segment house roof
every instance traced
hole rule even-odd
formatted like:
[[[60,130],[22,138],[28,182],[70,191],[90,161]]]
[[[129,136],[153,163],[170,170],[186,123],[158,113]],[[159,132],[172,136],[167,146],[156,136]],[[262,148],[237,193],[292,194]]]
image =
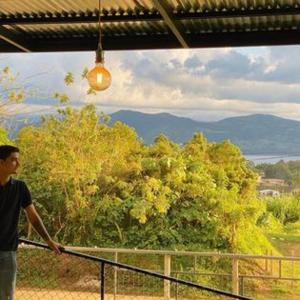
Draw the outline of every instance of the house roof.
[[[109,50],[155,49],[174,48],[191,48],[214,47],[300,44],[300,3],[293,0],[146,0],[102,0],[102,9],[101,13],[103,40],[103,49]],[[98,0],[0,0],[0,52],[21,52],[82,51],[96,49],[98,38]]]

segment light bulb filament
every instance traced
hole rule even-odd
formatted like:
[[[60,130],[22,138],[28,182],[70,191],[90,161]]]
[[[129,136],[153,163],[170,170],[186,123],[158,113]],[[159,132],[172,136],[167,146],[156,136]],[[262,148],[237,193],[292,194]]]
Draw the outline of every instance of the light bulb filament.
[[[103,80],[103,74],[101,73],[97,73],[97,79],[96,79],[98,84],[101,84]]]

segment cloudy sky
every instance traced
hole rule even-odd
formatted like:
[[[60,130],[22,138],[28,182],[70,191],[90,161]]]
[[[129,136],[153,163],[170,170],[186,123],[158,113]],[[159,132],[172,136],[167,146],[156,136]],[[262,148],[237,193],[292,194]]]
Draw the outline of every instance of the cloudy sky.
[[[86,103],[94,103],[101,110],[108,113],[122,109],[129,109],[152,113],[166,112],[199,120],[212,121],[234,116],[260,113],[271,114],[293,119],[300,120],[300,47],[294,46],[284,47],[232,48],[186,50],[163,50],[147,51],[107,52],[105,56],[106,64],[112,75],[112,84],[109,89],[94,96],[86,96],[87,83],[80,78],[84,67],[93,67],[94,57],[94,52],[30,54],[0,54],[0,67],[11,66],[12,70],[20,74],[19,81],[39,91],[35,97],[29,98],[17,109],[22,112],[33,112],[45,113],[51,111],[57,103],[51,96],[55,92],[67,92],[71,99],[71,105],[80,106]],[[63,80],[67,72],[72,72],[75,77],[75,83],[70,87],[65,87]]]

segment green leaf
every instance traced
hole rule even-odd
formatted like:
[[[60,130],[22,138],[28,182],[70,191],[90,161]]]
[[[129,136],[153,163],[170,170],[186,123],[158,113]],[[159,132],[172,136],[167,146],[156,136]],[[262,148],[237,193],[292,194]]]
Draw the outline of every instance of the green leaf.
[[[68,72],[65,77],[64,80],[65,84],[68,86],[72,84],[73,82],[74,84],[74,77],[72,73],[70,72]]]

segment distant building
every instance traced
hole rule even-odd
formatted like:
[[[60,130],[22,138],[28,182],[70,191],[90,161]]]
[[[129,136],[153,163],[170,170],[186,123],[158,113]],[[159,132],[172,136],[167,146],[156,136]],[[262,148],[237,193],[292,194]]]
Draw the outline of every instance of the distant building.
[[[300,193],[300,188],[294,188],[292,191],[293,194],[299,195]]]
[[[259,196],[263,197],[268,196],[276,197],[280,196],[280,192],[276,190],[268,189],[263,189],[265,190],[260,190],[259,192]]]

